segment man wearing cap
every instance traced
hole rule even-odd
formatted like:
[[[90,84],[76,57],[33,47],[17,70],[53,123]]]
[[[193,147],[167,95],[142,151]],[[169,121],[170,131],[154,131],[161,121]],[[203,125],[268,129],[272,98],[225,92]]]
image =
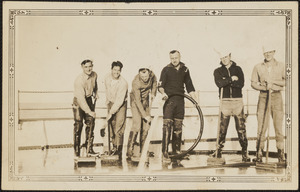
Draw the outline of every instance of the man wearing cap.
[[[184,116],[184,97],[180,96],[169,96],[176,94],[184,95],[184,84],[187,91],[192,98],[196,100],[195,88],[194,87],[190,75],[189,69],[180,61],[181,57],[180,52],[176,50],[174,50],[169,53],[171,63],[164,67],[161,73],[160,80],[158,84],[158,90],[162,95],[162,99],[166,101],[163,108],[163,127],[162,146],[163,162],[169,162],[170,160],[168,152],[168,147],[170,139],[172,133],[172,151],[174,155],[180,153],[181,147],[182,128]]]
[[[83,120],[85,120],[86,128],[86,138],[84,146],[87,147],[89,141],[90,143],[89,147],[86,152],[92,155],[96,154],[93,149],[94,132],[96,112],[95,114],[95,101],[98,97],[97,90],[98,90],[97,81],[97,74],[93,70],[93,62],[90,60],[85,60],[81,62],[81,66],[83,73],[78,76],[75,81],[74,86],[73,110],[74,118],[74,133],[73,131],[74,137],[74,148],[75,156],[80,157],[80,150],[81,134],[83,126]],[[91,138],[89,136],[91,131]]]
[[[110,155],[118,155],[120,159],[122,156],[123,141],[124,137],[124,133],[126,122],[127,100],[128,85],[126,80],[121,76],[121,71],[124,65],[119,61],[114,61],[111,66],[111,72],[105,77],[104,81],[106,92],[106,102],[108,110],[106,121],[110,126],[110,135],[112,140],[113,148]]]
[[[277,61],[274,57],[275,51],[274,47],[270,47],[264,46],[263,48],[264,62],[257,64],[253,69],[251,81],[252,81],[251,85],[253,89],[260,91],[257,109],[257,118],[258,122],[257,137],[257,150],[256,159],[253,160],[257,162],[262,162],[262,157],[265,141],[265,135],[267,128],[267,122],[269,122],[269,116],[270,112],[273,120],[276,138],[276,146],[278,150],[278,161],[284,163],[285,163],[284,144],[284,138],[282,126],[284,114],[283,107],[283,102],[281,92],[285,85],[285,67],[283,63]],[[268,103],[271,99],[271,110],[269,113],[268,107]],[[271,95],[270,99],[268,92],[270,89]],[[264,119],[265,115],[267,115],[265,121]]]
[[[151,68],[146,66],[144,67],[140,67],[138,73],[132,82],[132,90],[130,94],[130,98],[132,115],[132,125],[128,141],[128,146],[127,155],[130,160],[133,155],[133,151],[134,145],[136,141],[138,133],[140,133],[140,152],[141,152],[145,142],[148,132],[150,126],[149,124],[151,120],[149,104],[149,98],[152,102],[156,95],[157,89],[157,79],[154,73],[149,69]]]
[[[246,133],[245,119],[243,102],[242,93],[242,89],[244,86],[244,75],[242,70],[235,62],[231,60],[231,53],[228,51],[224,51],[222,52],[218,52],[220,59],[220,64],[221,66],[214,70],[214,76],[215,82],[219,90],[219,96],[221,100],[222,104],[221,111],[220,124],[219,141],[217,146],[217,158],[221,158],[227,132],[230,119],[231,116],[233,116],[235,120],[235,124],[240,144],[242,148],[242,161],[246,162],[250,161],[247,150],[248,144]],[[223,95],[221,95],[221,89],[223,89]]]

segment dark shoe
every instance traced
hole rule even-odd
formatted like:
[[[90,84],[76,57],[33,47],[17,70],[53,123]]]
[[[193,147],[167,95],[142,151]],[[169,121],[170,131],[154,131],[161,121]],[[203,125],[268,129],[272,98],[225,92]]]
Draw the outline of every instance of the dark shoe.
[[[242,161],[245,162],[251,162],[251,160],[248,156],[248,152],[247,149],[242,149]]]
[[[148,157],[155,157],[154,154],[154,152],[148,152]]]
[[[172,162],[172,168],[178,168],[185,167],[179,162],[181,161],[175,161],[177,162]]]
[[[281,163],[286,163],[285,154],[283,149],[278,149],[278,162]]]

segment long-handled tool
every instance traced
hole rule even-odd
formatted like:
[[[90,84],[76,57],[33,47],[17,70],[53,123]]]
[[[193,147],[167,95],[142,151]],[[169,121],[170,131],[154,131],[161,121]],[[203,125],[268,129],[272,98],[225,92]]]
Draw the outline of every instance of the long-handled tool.
[[[108,135],[108,152],[105,152],[101,157],[101,164],[102,166],[107,165],[109,166],[114,165],[118,165],[120,164],[119,157],[118,155],[111,155],[111,138],[110,134],[112,129],[111,117],[110,121],[109,119],[107,123]]]
[[[153,119],[149,123],[150,128],[149,128],[147,137],[144,144],[142,151],[141,156],[138,167],[137,171],[140,172],[142,172],[144,169],[145,163],[148,157],[147,156],[150,143],[152,136],[153,130],[154,132],[155,127],[158,127],[158,119],[160,111],[162,110],[163,104],[164,103],[162,99],[162,102],[160,103],[158,108]],[[152,106],[152,101],[150,105]]]
[[[208,157],[207,161],[207,165],[221,165],[225,164],[225,158],[218,158],[219,148],[219,142],[220,130],[221,114],[222,107],[223,95],[223,88],[222,86],[220,93],[220,102],[219,106],[218,123],[218,128],[217,133],[216,146],[215,157]]]
[[[131,161],[134,162],[140,162],[140,160],[142,156],[143,149],[140,148],[140,150],[141,154],[140,152],[139,156],[135,156],[131,157]],[[144,144],[143,148],[145,148],[147,138],[149,137],[149,134],[151,126],[151,119],[150,121],[146,121],[146,122],[147,123],[142,126],[146,125],[144,126],[149,126],[148,131],[148,132],[145,142],[144,140]],[[152,99],[150,99],[149,110],[150,118],[151,116],[152,103],[153,103]],[[140,139],[142,136],[142,133],[140,132]],[[140,140],[141,142],[140,142],[140,146],[141,148],[141,143],[142,142],[141,139]],[[146,128],[143,128],[143,132],[145,129]],[[147,152],[148,150],[148,145],[147,147]],[[133,96],[134,102],[135,100]]]
[[[256,162],[256,168],[260,169],[271,170],[276,170],[278,168],[285,168],[286,165],[285,164],[275,163],[268,162],[269,154],[269,133],[270,127],[271,109],[271,91],[269,88],[268,92],[268,96],[267,107],[268,114],[266,111],[265,116],[265,117],[267,120],[267,138],[266,155],[266,159],[265,163]],[[262,131],[263,133],[263,128]],[[261,140],[261,135],[260,138]],[[264,126],[264,123],[263,124]]]
[[[96,158],[95,156],[91,156],[88,152],[92,144],[91,145],[92,128],[90,127],[88,138],[88,143],[87,143],[85,155],[76,159],[75,158],[74,166],[75,168],[80,167],[95,167],[96,165]],[[93,105],[95,112],[96,102],[96,98]]]

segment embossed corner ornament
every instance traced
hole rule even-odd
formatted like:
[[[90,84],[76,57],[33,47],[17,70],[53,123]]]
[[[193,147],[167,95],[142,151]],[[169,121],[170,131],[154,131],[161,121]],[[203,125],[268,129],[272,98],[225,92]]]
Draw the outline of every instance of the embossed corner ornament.
[[[79,13],[80,15],[84,15],[88,16],[89,15],[93,15],[94,13],[94,11],[92,10],[80,10]]]
[[[293,11],[289,10],[272,10],[271,13],[273,15],[282,15],[286,16],[287,27],[288,26],[292,25],[291,24],[291,12]]]
[[[91,176],[80,176],[79,179],[79,181],[92,181],[93,179],[93,177]]]
[[[150,16],[157,15],[157,10],[143,10],[143,15],[145,15]]]
[[[206,10],[205,13],[207,15],[222,15],[222,11],[220,10]]]
[[[151,182],[156,181],[156,177],[154,176],[144,176],[146,177],[142,177],[142,181],[149,182]]]
[[[15,23],[15,16],[18,15],[30,15],[30,11],[28,10],[10,10],[9,22],[10,28],[10,29],[14,29]]]
[[[206,180],[208,182],[220,182],[221,181],[220,177],[207,177]]]

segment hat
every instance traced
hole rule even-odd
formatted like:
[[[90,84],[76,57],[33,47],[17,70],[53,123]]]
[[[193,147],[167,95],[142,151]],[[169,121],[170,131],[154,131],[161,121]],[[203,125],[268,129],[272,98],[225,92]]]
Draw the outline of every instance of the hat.
[[[276,50],[275,46],[274,46],[271,44],[265,44],[265,46],[264,44],[262,48],[263,52],[264,53]]]
[[[152,66],[150,65],[142,65],[138,66],[139,71],[141,69],[147,69],[151,70],[152,68]]]
[[[219,48],[217,51],[214,47],[214,51],[219,55],[219,58],[222,58],[229,55],[231,52],[230,53],[229,49],[225,48]]]

